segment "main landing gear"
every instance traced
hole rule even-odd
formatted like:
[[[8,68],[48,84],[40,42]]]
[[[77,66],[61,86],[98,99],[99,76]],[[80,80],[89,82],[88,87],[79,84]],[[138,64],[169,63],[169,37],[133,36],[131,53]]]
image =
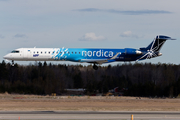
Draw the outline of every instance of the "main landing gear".
[[[96,70],[98,69],[98,67],[94,62],[93,69]]]

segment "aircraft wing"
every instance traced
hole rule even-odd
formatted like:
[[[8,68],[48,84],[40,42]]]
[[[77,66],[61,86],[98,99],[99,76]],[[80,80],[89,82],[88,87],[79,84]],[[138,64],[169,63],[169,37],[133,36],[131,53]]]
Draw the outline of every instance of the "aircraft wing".
[[[115,60],[121,53],[120,52],[118,53],[109,59],[81,59],[80,62],[83,62],[94,63],[100,64],[110,62],[116,61]]]

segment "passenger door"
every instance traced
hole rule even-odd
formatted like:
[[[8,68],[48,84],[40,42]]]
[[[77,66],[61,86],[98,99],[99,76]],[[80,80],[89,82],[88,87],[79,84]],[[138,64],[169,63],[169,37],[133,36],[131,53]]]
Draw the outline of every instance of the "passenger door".
[[[23,53],[24,57],[23,55],[24,59],[26,59],[28,58],[27,52],[28,53],[27,49],[23,48]]]

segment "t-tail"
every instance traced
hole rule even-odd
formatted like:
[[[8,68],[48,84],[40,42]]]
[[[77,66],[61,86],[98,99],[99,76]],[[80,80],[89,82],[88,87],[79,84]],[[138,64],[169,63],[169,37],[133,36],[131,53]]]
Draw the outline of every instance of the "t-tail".
[[[176,40],[174,39],[173,39],[170,37],[162,35],[157,35],[159,36],[156,36],[152,42],[145,48],[140,48],[140,52],[141,50],[144,54],[137,59],[138,62],[138,60],[149,59],[155,57],[161,56],[163,54],[161,53],[160,52],[160,51],[163,45],[166,41],[167,40]]]

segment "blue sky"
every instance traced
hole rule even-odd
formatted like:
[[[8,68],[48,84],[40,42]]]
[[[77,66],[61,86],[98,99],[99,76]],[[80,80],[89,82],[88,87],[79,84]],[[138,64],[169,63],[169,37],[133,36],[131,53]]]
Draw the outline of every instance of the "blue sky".
[[[149,60],[141,61],[146,62],[159,63],[157,62],[179,64],[180,62],[180,58],[178,52],[180,41],[180,13],[179,0],[34,0],[0,0],[0,61],[2,61],[4,55],[17,48],[30,47],[38,47],[59,48],[63,47],[84,48],[135,48],[146,47],[153,39],[157,35],[166,35],[178,39],[175,41],[167,41],[161,51],[164,54],[160,57]],[[28,64],[31,62],[17,62],[21,64]],[[66,62],[68,64],[73,64],[70,62]],[[57,62],[60,63],[65,63],[63,62]]]

